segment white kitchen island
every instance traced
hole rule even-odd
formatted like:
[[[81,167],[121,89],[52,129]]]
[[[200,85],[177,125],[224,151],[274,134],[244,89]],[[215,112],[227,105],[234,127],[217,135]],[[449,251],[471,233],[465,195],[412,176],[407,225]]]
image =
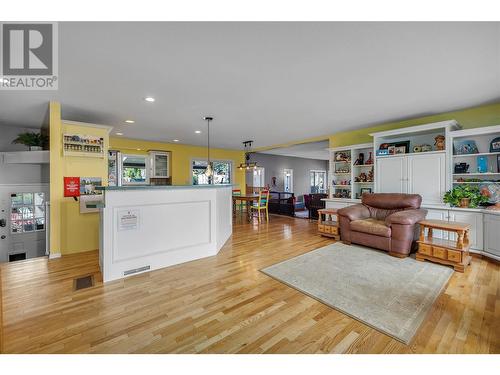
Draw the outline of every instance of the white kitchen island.
[[[104,198],[103,205],[100,209],[100,265],[104,283],[128,276],[202,258],[216,255],[232,234],[232,185],[190,185],[188,186],[142,186],[120,187],[102,187]]]

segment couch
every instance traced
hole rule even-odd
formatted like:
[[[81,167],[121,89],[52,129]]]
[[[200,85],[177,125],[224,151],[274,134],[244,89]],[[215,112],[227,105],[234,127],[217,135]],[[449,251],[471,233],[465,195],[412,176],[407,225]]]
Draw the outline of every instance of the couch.
[[[405,257],[409,255],[418,236],[418,222],[426,218],[427,211],[420,208],[422,199],[420,195],[416,194],[376,193],[372,194],[363,194],[361,203],[338,210],[341,240],[347,244],[354,243],[387,251],[393,256],[400,257]]]

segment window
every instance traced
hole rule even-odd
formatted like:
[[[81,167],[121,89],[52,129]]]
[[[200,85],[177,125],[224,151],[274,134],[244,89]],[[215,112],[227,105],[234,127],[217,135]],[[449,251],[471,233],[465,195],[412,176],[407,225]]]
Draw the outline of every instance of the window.
[[[213,181],[214,184],[230,184],[232,180],[232,161],[213,161],[212,163],[214,172]],[[207,160],[192,160],[192,177],[193,185],[209,184],[209,178],[205,174],[207,166]]]
[[[262,188],[265,187],[265,177],[264,179],[265,173],[265,169],[262,167],[258,167],[252,170],[253,177],[253,187],[258,187]]]
[[[318,171],[312,170],[314,171],[310,171],[310,192],[313,193],[325,193],[326,191],[326,171]]]
[[[293,192],[293,169],[284,169],[284,191],[287,192]]]
[[[149,183],[149,178],[147,170],[147,157],[142,155],[122,155],[122,184],[127,185],[141,184],[145,184]]]
[[[40,192],[36,192],[34,193],[15,193],[11,194],[11,233],[15,234],[39,231],[45,231],[45,201],[44,193]]]

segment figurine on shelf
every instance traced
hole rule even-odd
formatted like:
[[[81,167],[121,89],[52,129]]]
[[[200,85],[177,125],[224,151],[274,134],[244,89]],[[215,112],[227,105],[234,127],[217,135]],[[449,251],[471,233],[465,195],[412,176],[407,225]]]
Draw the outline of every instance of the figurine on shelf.
[[[350,173],[350,170],[348,166],[343,166],[345,167],[338,167],[335,172],[335,173],[339,174],[344,173]]]
[[[436,148],[436,150],[440,151],[441,150],[445,150],[445,136],[441,135],[439,135],[434,138],[435,139],[435,143],[434,144]]]
[[[367,177],[366,173],[363,172],[357,177],[358,181],[356,182],[365,182],[367,181]]]
[[[350,157],[350,153],[346,152],[337,152],[335,156],[335,160],[338,162],[348,162],[351,160]]]
[[[373,176],[374,174],[373,169],[371,169],[368,173],[368,174],[366,182],[373,182],[374,180]]]
[[[355,165],[363,165],[364,163],[364,153],[360,153],[354,164]]]
[[[365,165],[369,165],[373,164],[372,152],[369,152],[369,157],[368,159],[365,163]]]

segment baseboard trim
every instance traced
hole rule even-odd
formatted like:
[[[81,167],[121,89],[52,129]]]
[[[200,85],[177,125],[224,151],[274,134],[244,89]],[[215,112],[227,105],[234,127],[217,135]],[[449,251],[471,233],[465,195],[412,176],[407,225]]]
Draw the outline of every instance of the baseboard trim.
[[[56,259],[61,257],[61,253],[50,253],[49,255],[49,259]]]

